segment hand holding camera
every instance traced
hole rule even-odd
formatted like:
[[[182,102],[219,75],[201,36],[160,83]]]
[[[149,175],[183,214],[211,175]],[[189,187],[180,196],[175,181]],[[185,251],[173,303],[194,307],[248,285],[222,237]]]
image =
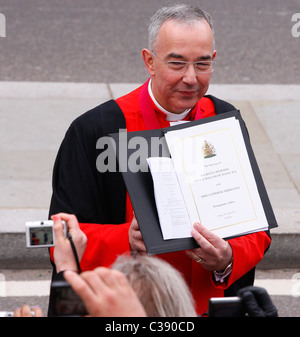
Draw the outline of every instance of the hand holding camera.
[[[81,230],[77,219],[75,215],[60,213],[52,216],[52,220],[42,221],[26,222],[26,244],[28,248],[54,247],[53,254],[57,273],[67,270],[77,271],[81,272],[80,266],[80,262],[86,247],[87,241],[87,237]],[[65,281],[52,282],[54,296],[54,301],[58,316],[82,315],[87,313],[83,303],[70,287]],[[7,313],[14,317],[14,313]]]
[[[124,316],[129,317],[145,317],[146,313],[144,308],[139,299],[137,294],[124,274],[117,270],[110,269],[103,267],[98,267],[92,271],[84,272],[80,275],[76,273],[68,271],[64,272],[64,277],[76,293],[83,301],[88,313],[93,317],[120,317]],[[76,307],[80,307],[77,303]]]
[[[58,213],[60,214],[53,215],[51,220],[44,221],[26,222],[26,244],[28,248],[53,247],[54,245],[54,258],[57,272],[68,270],[78,271],[78,266],[84,252],[86,246],[87,240],[86,236],[80,229],[76,216],[64,213]]]
[[[59,213],[59,214],[51,216],[54,222],[53,228],[56,244],[54,250],[54,258],[57,272],[66,270],[70,270],[77,271],[78,267],[74,258],[70,238],[71,238],[76,248],[78,259],[80,261],[84,252],[87,242],[87,238],[85,234],[80,230],[77,218],[73,215],[63,213]],[[70,236],[65,237],[63,230],[63,224],[62,220],[66,222],[68,226],[68,232]]]

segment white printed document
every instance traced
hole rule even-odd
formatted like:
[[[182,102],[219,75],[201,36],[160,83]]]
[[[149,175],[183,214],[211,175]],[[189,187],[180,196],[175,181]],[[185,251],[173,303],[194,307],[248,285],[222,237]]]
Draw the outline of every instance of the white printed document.
[[[268,229],[268,224],[254,176],[239,123],[236,118],[233,117],[168,132],[164,135],[172,158],[162,158],[156,157],[148,158],[148,163],[152,175],[157,209],[164,240],[179,238],[190,237],[193,223],[199,222],[222,238],[237,236]]]

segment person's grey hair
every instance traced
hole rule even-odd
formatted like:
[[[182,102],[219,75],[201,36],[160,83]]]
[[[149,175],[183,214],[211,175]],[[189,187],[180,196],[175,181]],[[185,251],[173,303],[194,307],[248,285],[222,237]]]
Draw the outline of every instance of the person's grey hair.
[[[193,298],[189,289],[181,274],[173,267],[165,261],[156,257],[137,254],[129,256],[125,255],[120,256],[112,266],[112,269],[118,270],[125,274],[129,282],[139,298],[146,312],[148,317],[187,317],[196,316]]]
[[[197,7],[191,5],[183,4],[177,4],[164,7],[160,9],[151,17],[150,22],[148,29],[148,47],[150,51],[154,52],[157,36],[161,27],[166,21],[170,20],[174,20],[181,23],[188,24],[193,24],[198,21],[202,20],[206,20],[211,28],[214,36],[213,22],[210,15],[206,12]]]

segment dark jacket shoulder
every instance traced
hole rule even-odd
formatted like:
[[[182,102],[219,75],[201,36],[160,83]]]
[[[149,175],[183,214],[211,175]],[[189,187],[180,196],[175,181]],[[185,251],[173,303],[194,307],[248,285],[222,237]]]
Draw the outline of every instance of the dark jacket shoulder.
[[[215,110],[216,114],[224,113],[232,111],[237,109],[233,106],[233,105],[226,101],[220,99],[212,95],[206,95],[204,96],[212,100],[213,104],[214,102]]]

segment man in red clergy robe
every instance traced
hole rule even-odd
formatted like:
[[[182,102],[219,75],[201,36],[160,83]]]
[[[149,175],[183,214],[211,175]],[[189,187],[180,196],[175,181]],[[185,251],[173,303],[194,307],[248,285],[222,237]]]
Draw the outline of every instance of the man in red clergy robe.
[[[210,96],[204,96],[208,89],[216,55],[212,25],[210,15],[193,6],[176,5],[160,9],[152,18],[149,28],[149,49],[142,50],[142,57],[151,78],[144,85],[125,96],[119,98],[115,101],[124,115],[127,132],[165,127],[182,120],[192,120],[203,118],[235,109],[230,104]],[[81,270],[91,270],[98,266],[110,266],[119,254],[135,251],[145,253],[146,249],[128,196],[124,188],[120,173],[115,177],[120,183],[120,190],[114,189],[106,175],[95,170],[97,155],[95,147],[99,134],[99,128],[104,130],[101,136],[106,136],[99,113],[103,106],[100,106],[81,116],[72,123],[61,146],[55,164],[53,176],[53,193],[50,210],[50,215],[60,212],[72,213],[76,215],[88,239],[87,247],[81,261]],[[255,265],[261,260],[271,241],[267,232],[260,232],[225,241],[199,224],[195,224],[192,234],[200,246],[196,249],[158,255],[181,271],[194,296],[198,314],[202,314],[207,310],[209,298],[235,294],[237,289],[253,282]]]

